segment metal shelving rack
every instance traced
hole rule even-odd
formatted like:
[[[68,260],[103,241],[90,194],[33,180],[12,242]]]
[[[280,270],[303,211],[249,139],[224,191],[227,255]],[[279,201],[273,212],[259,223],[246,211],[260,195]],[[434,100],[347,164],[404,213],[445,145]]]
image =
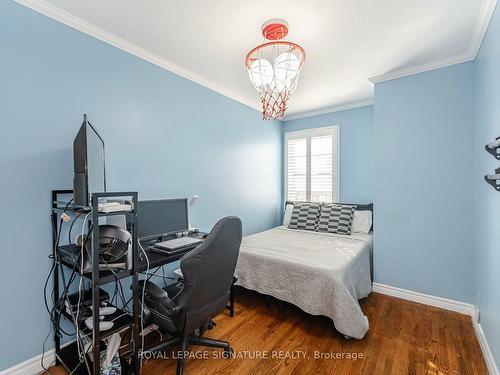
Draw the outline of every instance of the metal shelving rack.
[[[53,190],[52,195],[52,215],[53,227],[57,232],[59,217],[63,211],[71,211],[77,214],[88,214],[89,229],[93,222],[91,234],[92,264],[92,271],[80,275],[90,281],[92,292],[92,312],[99,311],[100,303],[100,286],[115,280],[132,276],[132,288],[133,312],[132,316],[115,322],[117,327],[102,333],[99,328],[100,319],[98,314],[93,313],[93,328],[91,332],[84,324],[77,323],[75,329],[87,334],[92,334],[92,347],[93,361],[86,361],[92,364],[91,369],[81,365],[78,357],[76,341],[62,348],[58,327],[54,327],[54,336],[56,359],[56,364],[62,364],[71,374],[89,374],[96,375],[100,373],[101,340],[116,332],[129,326],[131,330],[131,350],[130,363],[122,359],[122,373],[126,373],[138,375],[140,373],[139,348],[140,315],[139,304],[138,275],[135,268],[139,264],[137,246],[137,212],[136,212],[138,192],[122,192],[96,193],[92,194],[90,207],[77,207],[59,199],[63,195],[73,195],[73,190]],[[126,215],[131,229],[133,258],[132,256],[132,268],[113,273],[105,270],[99,271],[99,218],[114,215]],[[131,198],[132,210],[108,213],[101,213],[98,209],[98,202],[104,198]],[[63,265],[71,270],[74,265],[61,261],[55,251],[59,251],[56,234],[53,234],[53,257],[55,264],[53,279],[54,302],[58,300],[60,296],[59,264]],[[61,315],[69,318],[62,308],[62,311],[55,311],[56,317],[53,323],[55,325],[59,324]]]

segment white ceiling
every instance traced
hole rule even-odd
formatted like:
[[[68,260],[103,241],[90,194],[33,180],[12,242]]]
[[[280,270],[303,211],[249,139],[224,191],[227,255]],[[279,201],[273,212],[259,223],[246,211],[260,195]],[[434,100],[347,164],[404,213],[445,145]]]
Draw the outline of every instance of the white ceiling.
[[[305,48],[307,57],[297,89],[289,103],[288,115],[369,101],[373,98],[373,86],[368,79],[377,76],[381,80],[473,59],[477,52],[496,0],[272,0],[239,1],[235,0],[204,1],[200,0],[101,0],[72,1],[64,0],[16,0],[21,3],[148,60],[251,106],[259,108],[258,95],[248,78],[243,61],[247,52],[263,41],[260,32],[261,24],[270,18],[283,18],[289,23],[290,31],[287,40],[294,41]]]

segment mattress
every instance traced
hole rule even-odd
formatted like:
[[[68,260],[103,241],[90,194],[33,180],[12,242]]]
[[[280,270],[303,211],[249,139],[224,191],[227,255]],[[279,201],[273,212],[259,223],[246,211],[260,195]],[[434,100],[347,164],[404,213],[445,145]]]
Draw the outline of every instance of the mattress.
[[[369,328],[368,320],[361,310],[358,300],[367,296],[371,291],[371,266],[372,234],[362,234],[342,235],[292,229],[283,226],[243,237],[235,274],[238,278],[237,285],[292,303],[309,314],[326,316],[332,319],[336,329],[344,335],[358,339],[363,338]]]

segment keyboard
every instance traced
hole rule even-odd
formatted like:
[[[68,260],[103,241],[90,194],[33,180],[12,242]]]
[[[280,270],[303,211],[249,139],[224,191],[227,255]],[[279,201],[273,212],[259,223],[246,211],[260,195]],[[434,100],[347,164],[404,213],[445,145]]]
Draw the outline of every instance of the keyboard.
[[[179,237],[181,238],[177,238],[161,242],[155,244],[154,247],[158,249],[170,251],[175,250],[189,246],[195,245],[200,243],[204,241],[203,240],[195,238],[189,237]]]

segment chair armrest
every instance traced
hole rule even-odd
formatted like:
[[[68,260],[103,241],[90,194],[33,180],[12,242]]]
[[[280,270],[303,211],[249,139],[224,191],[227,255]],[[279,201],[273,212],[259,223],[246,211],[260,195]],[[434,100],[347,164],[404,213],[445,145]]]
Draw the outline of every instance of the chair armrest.
[[[144,287],[145,282],[145,293],[149,300],[156,304],[162,305],[168,311],[170,316],[176,315],[180,311],[180,307],[173,302],[168,295],[167,291],[166,291],[150,281],[142,280],[138,282],[140,290]],[[149,306],[149,307],[154,309],[154,306]]]
[[[152,282],[148,280],[147,281],[141,280],[138,282],[140,290],[144,287],[144,283],[146,284],[145,287],[145,293],[146,293],[152,298],[156,300],[158,300],[169,299],[168,292],[158,286]]]

